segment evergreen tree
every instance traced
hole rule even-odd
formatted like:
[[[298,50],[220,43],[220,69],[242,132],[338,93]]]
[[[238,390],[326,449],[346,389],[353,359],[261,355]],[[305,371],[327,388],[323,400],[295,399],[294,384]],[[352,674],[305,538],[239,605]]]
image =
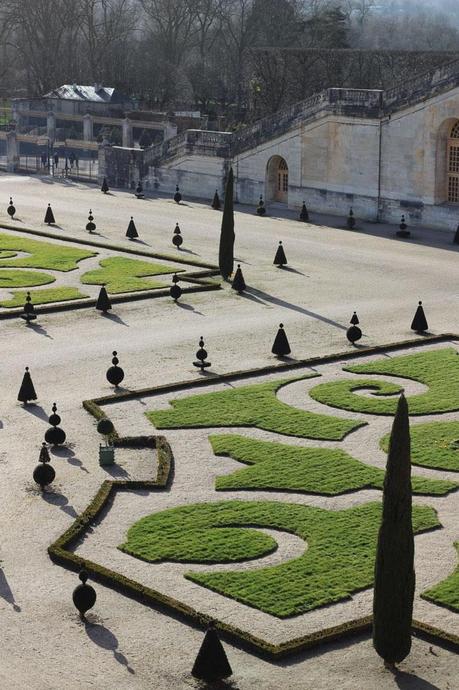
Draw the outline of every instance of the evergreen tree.
[[[219,256],[219,265],[221,276],[226,280],[233,273],[234,249],[235,234],[234,231],[234,180],[233,169],[230,168],[226,185],[225,192],[224,205],[220,237]]]
[[[48,204],[44,220],[44,223],[47,223],[48,225],[55,224],[55,220],[53,212],[50,204]]]
[[[403,394],[399,400],[391,434],[383,494],[383,511],[377,546],[373,608],[373,646],[388,667],[401,662],[409,654],[411,647],[411,629],[415,583],[414,560],[414,540],[412,524],[412,498],[409,419],[407,402]]]
[[[133,240],[139,237],[134,221],[132,215],[126,232],[126,237],[127,237],[131,240]]]

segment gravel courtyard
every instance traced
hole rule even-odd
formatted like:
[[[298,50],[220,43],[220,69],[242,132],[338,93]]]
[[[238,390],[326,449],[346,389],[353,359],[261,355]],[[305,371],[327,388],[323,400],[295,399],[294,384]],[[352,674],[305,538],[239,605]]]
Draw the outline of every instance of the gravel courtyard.
[[[395,240],[393,227],[362,223],[355,233],[327,226],[345,224],[345,219],[311,217],[315,225],[299,223],[291,211],[271,208],[269,217],[259,219],[252,208],[235,205],[236,256],[250,290],[240,297],[225,283],[220,291],[186,295],[177,305],[168,298],[149,299],[116,305],[109,319],[88,308],[45,315],[29,328],[19,319],[0,320],[0,468],[3,480],[0,487],[2,537],[0,541],[1,688],[36,690],[66,688],[164,689],[197,687],[189,672],[202,638],[202,632],[96,584],[98,601],[88,617],[94,624],[86,627],[80,622],[70,599],[77,575],[51,563],[46,550],[85,507],[107,475],[97,462],[99,438],[93,420],[83,409],[80,401],[112,393],[104,375],[115,349],[126,375],[123,385],[132,390],[200,376],[192,365],[200,335],[204,337],[213,371],[220,373],[274,364],[270,349],[279,324],[284,323],[294,359],[350,351],[345,335],[353,310],[357,311],[363,332],[362,347],[414,338],[409,326],[419,299],[423,301],[431,333],[459,333],[458,245],[452,245],[453,233],[412,228],[412,241]],[[134,247],[124,234],[133,215],[141,239],[138,249],[212,262],[217,260],[221,215],[205,203],[187,199],[179,206],[166,197],[137,200],[132,194],[115,190],[104,196],[97,187],[52,179],[0,175],[0,222],[50,231],[58,237],[88,238],[85,226],[91,208],[102,240],[118,247]],[[415,639],[412,652],[395,678],[384,669],[367,636],[320,648],[283,662],[270,664],[227,644],[226,649],[235,674],[229,687],[242,689],[384,689],[454,690],[458,687],[459,659],[452,651]],[[57,474],[53,490],[42,498],[32,482],[32,474],[54,400],[58,406],[71,451],[51,457]],[[24,409],[16,400],[25,365],[30,367],[38,398],[37,405]],[[278,241],[282,240],[289,264],[283,271],[272,265]],[[47,204],[51,202],[58,225],[53,229],[42,224]],[[170,242],[177,221],[185,241],[179,253]],[[5,211],[12,195],[19,219],[11,222]]]

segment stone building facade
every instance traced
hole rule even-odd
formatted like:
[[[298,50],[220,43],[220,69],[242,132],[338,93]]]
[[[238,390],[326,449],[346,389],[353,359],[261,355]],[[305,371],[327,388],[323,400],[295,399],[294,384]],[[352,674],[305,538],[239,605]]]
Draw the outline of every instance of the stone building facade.
[[[135,179],[142,178],[146,188],[172,193],[177,183],[186,196],[211,199],[216,188],[223,194],[225,176],[232,165],[235,173],[237,201],[255,205],[262,194],[268,206],[278,204],[298,210],[304,200],[311,211],[344,215],[353,207],[355,215],[364,219],[397,222],[404,213],[410,223],[454,230],[459,222],[459,60],[443,66],[391,90],[329,89],[259,122],[236,134],[188,130],[166,142],[147,149],[129,170],[119,171],[115,155],[101,171],[115,185],[120,177],[132,185]]]

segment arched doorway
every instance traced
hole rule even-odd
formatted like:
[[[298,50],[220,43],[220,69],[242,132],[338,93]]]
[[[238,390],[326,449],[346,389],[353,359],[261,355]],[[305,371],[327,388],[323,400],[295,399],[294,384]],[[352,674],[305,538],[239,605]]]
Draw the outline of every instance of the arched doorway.
[[[271,201],[283,203],[288,203],[289,172],[287,163],[283,157],[276,155],[269,160],[267,167],[267,173],[266,196],[268,201]]]
[[[448,141],[447,164],[447,201],[450,203],[459,203],[459,121],[455,122],[450,131]]]

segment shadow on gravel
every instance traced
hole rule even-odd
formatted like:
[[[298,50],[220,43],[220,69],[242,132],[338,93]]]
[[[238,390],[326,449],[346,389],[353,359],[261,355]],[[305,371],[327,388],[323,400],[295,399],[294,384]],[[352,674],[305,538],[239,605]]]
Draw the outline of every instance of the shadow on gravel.
[[[49,415],[41,406],[34,403],[28,403],[27,405],[23,404],[23,409],[28,412],[42,420],[48,422]]]
[[[90,640],[99,647],[105,650],[112,652],[114,657],[117,662],[126,667],[127,671],[132,674],[135,674],[134,668],[130,667],[127,659],[119,650],[119,643],[117,638],[108,628],[101,624],[93,623],[86,621],[85,624],[85,631]]]
[[[50,339],[53,339],[51,335],[49,335],[46,329],[37,323],[29,323],[28,322],[27,327],[31,330]]]
[[[14,595],[9,585],[8,581],[4,572],[2,568],[0,568],[0,595],[7,603],[11,605],[15,612],[21,612],[21,607],[16,603]]]
[[[396,684],[400,690],[442,690],[439,686],[431,684],[431,683],[421,678],[414,674],[396,670],[398,671],[394,674],[394,679]]]
[[[84,466],[83,462],[76,457],[74,452],[70,448],[66,447],[51,447],[50,452],[54,455],[58,457],[65,458],[70,465],[75,466],[87,473],[89,473],[88,469]]]
[[[73,507],[69,503],[68,498],[64,495],[59,493],[55,493],[51,491],[45,491],[41,493],[43,500],[52,505],[58,506],[60,510],[61,510],[68,515],[73,518],[77,518],[78,514]]]
[[[129,323],[128,325],[121,317],[114,313],[103,313],[102,316],[107,319],[124,326],[129,327]]]

